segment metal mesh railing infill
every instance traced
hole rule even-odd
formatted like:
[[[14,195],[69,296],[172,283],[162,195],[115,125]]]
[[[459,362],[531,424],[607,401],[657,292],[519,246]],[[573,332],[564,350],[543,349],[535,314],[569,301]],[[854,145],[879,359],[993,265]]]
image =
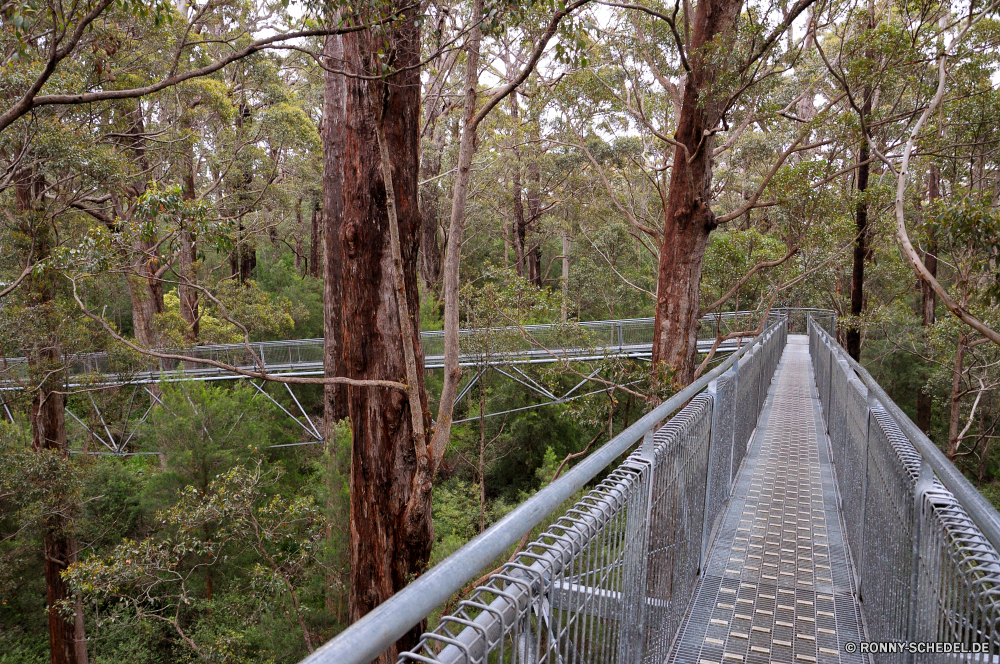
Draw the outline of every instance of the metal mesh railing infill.
[[[651,426],[644,432],[642,444],[601,482],[561,516],[546,531],[441,620],[412,651],[400,655],[400,661],[427,664],[477,664],[494,663],[539,664],[664,662],[694,591],[715,520],[721,515],[788,336],[783,316],[752,342],[752,348],[737,361],[727,363],[708,385],[662,427]]]
[[[997,514],[932,443],[915,427],[869,376],[820,325],[809,325],[810,350],[828,432],[860,603],[870,640],[881,642],[945,642],[962,645],[967,652],[953,654],[904,652],[876,655],[876,662],[996,662],[1000,649],[1000,556],[997,551]]]

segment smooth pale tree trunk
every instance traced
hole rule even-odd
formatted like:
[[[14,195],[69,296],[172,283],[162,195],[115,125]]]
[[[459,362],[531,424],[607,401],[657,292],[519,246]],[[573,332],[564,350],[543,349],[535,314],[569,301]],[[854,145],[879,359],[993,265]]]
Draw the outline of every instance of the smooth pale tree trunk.
[[[55,450],[65,457],[68,453],[65,419],[64,373],[58,335],[55,326],[55,277],[52,270],[30,275],[25,284],[29,305],[38,311],[37,319],[41,322],[28,357],[32,373],[41,378],[34,390],[30,406],[30,419],[32,427],[32,447],[35,452]],[[72,592],[60,574],[77,560],[77,542],[68,535],[70,525],[68,516],[62,511],[45,516],[42,536],[48,626],[49,630],[50,662],[54,664],[86,664],[88,659],[82,615],[68,620],[55,607],[63,601],[72,599]],[[15,204],[26,234],[33,237],[35,260],[42,261],[50,256],[52,248],[51,230],[42,210],[36,205],[43,189],[42,184],[31,170],[24,170],[15,177]]]
[[[344,120],[346,93],[346,80],[344,76],[330,71],[324,71],[324,104],[322,128],[323,160],[322,228],[324,297],[324,376],[331,377],[341,375],[343,341],[341,320],[342,312],[342,284],[344,277],[342,267],[340,230],[343,217],[343,147],[342,124]],[[324,386],[324,436],[327,443],[332,440],[334,424],[348,417],[346,387],[329,384]],[[330,35],[325,38],[324,55],[328,68],[342,70],[344,51],[341,35]]]
[[[950,400],[949,435],[949,440],[946,452],[949,459],[955,459],[960,444],[959,435],[959,430],[961,418],[961,402],[963,389],[962,378],[964,371],[964,359],[967,347],[968,338],[964,330],[959,333],[953,372],[953,381]]]
[[[926,333],[935,322],[936,304],[936,295],[929,282],[921,280],[921,321]],[[921,384],[918,388],[916,403],[916,423],[919,428],[926,433],[930,428],[932,412],[932,399]],[[924,253],[923,262],[930,275],[936,278],[938,264],[937,255],[938,249],[935,234],[928,230],[927,247]],[[932,203],[940,197],[940,175],[936,165],[931,165],[928,186],[928,198]]]
[[[478,124],[482,116],[476,113],[483,0],[473,0],[472,27],[466,45],[466,68],[463,86],[464,100],[462,125],[452,198],[452,206],[442,276],[442,293],[444,305],[444,378],[431,447],[432,456],[439,462],[449,441],[455,403],[462,370],[459,361],[459,281],[461,251],[472,162],[476,147]]]
[[[379,71],[377,53],[393,53],[392,69],[396,71],[387,85],[347,76],[343,123],[343,216],[339,233],[343,280],[341,311],[343,375],[358,379],[406,380],[406,343],[420,368],[424,364],[417,317],[419,309],[417,268],[421,228],[418,201],[420,110],[420,37],[413,10],[408,10],[399,21],[378,34],[356,33],[342,37],[346,70],[368,74]],[[357,620],[397,592],[425,569],[433,540],[429,481],[414,482],[418,475],[415,433],[407,394],[397,390],[350,387],[346,390],[353,437],[351,475],[351,571],[350,620]],[[409,336],[403,337],[398,305],[389,213],[375,123],[380,115],[392,171],[399,241],[401,276],[409,313]],[[418,625],[376,660],[384,664],[394,664],[399,651],[415,645],[424,626]],[[424,430],[431,428],[421,370],[417,386]]]
[[[706,45],[713,41],[722,42],[732,38],[742,4],[742,0],[705,0],[697,5],[694,13],[688,61],[692,69],[686,78],[679,122],[674,139],[680,144],[675,147],[668,199],[664,217],[664,233],[659,262],[654,332],[653,364],[665,363],[673,369],[677,384],[691,383],[695,368],[699,304],[699,290],[705,251],[709,235],[717,223],[711,208],[710,192],[713,142],[706,133],[716,129],[721,117],[720,100],[709,97],[707,92],[716,78],[719,54],[706,54]]]

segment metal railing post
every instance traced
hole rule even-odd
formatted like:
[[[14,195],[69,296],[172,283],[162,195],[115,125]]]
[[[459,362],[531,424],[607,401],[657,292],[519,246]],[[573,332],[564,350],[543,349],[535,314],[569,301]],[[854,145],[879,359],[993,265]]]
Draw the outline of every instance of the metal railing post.
[[[860,540],[855,549],[854,543],[847,542],[855,556],[855,569],[856,591],[859,601],[862,597],[863,573],[865,563],[864,554],[867,518],[867,499],[869,479],[869,466],[871,441],[875,424],[874,410],[879,404],[870,391],[866,389],[866,423],[864,457],[864,469],[862,487],[860,511],[861,526],[859,530]]]
[[[737,420],[736,416],[738,404],[740,373],[740,363],[738,357],[733,363],[731,370],[734,372],[734,397],[732,423],[732,433],[730,447],[730,466],[728,475],[727,498],[731,496],[734,481],[733,476],[737,434],[736,428],[737,424]]]
[[[703,572],[711,527],[709,510],[711,493],[713,488],[712,479],[712,466],[713,452],[716,447],[725,443],[719,439],[719,429],[718,424],[720,416],[720,406],[716,379],[710,382],[706,389],[706,393],[712,396],[712,412],[709,438],[708,461],[706,465],[706,474],[703,516],[702,543],[698,569],[700,576]],[[731,439],[728,445],[732,446]]]
[[[617,664],[641,664],[645,645],[647,575],[649,554],[648,549],[654,482],[656,467],[654,447],[654,426],[645,433],[639,451],[629,461],[632,468],[640,472],[644,483],[640,492],[643,502],[637,509],[630,509],[627,518],[626,531],[634,534],[625,551],[622,573],[623,577],[621,615],[619,622],[621,633],[618,649]]]
[[[914,486],[914,495],[912,564],[907,631],[907,641],[914,642],[918,640],[918,629],[920,570],[920,549],[922,533],[921,525],[922,521],[921,511],[925,495],[933,488],[934,472],[926,460],[922,460],[918,478]],[[916,654],[914,651],[909,658],[910,662],[916,662]]]

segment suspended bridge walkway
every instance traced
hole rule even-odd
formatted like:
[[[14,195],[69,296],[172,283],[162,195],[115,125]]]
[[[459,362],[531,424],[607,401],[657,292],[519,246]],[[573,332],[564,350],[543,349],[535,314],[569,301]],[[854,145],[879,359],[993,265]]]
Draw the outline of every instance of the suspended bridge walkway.
[[[372,661],[473,579],[512,556],[512,545],[532,530],[537,538],[466,597],[459,598],[452,613],[435,618],[415,649],[397,654],[399,663],[640,664],[1000,662],[1000,516],[820,325],[808,321],[808,335],[788,335],[788,319],[784,316],[706,376],[669,399],[458,551],[304,660],[305,664],[360,664]]]
[[[149,368],[149,358],[137,358],[98,352],[69,355],[65,358],[71,378],[70,387],[98,384],[123,384],[136,385],[177,381],[206,381],[240,379],[246,376],[240,372],[263,372],[268,374],[292,376],[315,376],[324,374],[324,339],[314,338],[198,346],[190,348],[167,350],[188,359],[153,359],[155,367]],[[468,367],[544,364],[566,361],[593,361],[614,358],[648,360],[652,354],[654,322],[653,318],[638,318],[519,326],[502,328],[460,330],[460,365]],[[727,338],[728,334],[755,328],[759,323],[760,312],[740,311],[708,315],[702,318],[701,338],[697,341],[698,353],[707,353],[714,347],[720,356],[741,348],[753,339],[752,332]],[[444,332],[425,331],[420,333],[426,370],[441,369],[444,365]],[[25,378],[30,367],[26,357],[4,358],[0,381],[0,391],[23,389],[17,378]],[[780,315],[783,310],[773,309],[772,316]]]

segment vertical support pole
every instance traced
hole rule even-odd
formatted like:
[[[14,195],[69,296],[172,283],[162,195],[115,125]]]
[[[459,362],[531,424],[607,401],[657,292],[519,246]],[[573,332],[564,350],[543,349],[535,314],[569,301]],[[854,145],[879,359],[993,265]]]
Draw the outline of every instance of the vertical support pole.
[[[709,538],[713,524],[709,514],[710,499],[713,488],[712,479],[712,467],[713,453],[716,448],[726,443],[719,439],[719,433],[720,407],[717,386],[717,380],[712,380],[705,391],[712,397],[712,412],[709,438],[708,461],[706,465],[706,485],[704,501],[702,542],[698,570],[698,574],[702,575],[704,570]],[[732,462],[730,456],[730,468]],[[730,439],[730,448],[732,443]]]
[[[737,437],[737,420],[736,415],[739,404],[740,358],[736,358],[731,368],[734,374],[734,394],[733,413],[731,431],[732,429],[730,456],[730,467],[728,477],[727,497],[732,496],[733,481],[735,448]]]
[[[922,535],[922,508],[925,495],[933,486],[934,473],[927,461],[922,461],[918,478],[914,486],[914,495],[912,563],[908,619],[907,632],[907,641],[916,642],[921,636],[919,630],[920,594],[919,590],[920,578],[920,552]],[[916,653],[912,653],[909,659],[911,663],[916,661]]]
[[[871,439],[873,434],[873,430],[876,425],[873,411],[881,404],[872,396],[871,391],[867,391],[865,444],[864,453],[864,469],[860,513],[861,524],[860,533],[860,541],[856,544],[850,543],[852,550],[856,550],[855,569],[856,590],[859,601],[861,601],[864,564],[864,555],[867,526],[867,492],[869,480]]]
[[[637,455],[632,455],[630,467],[637,471],[641,479],[633,501],[629,503],[626,527],[626,532],[633,534],[626,543],[622,570],[621,603],[621,616],[618,622],[620,632],[616,664],[641,664],[645,646],[646,600],[647,585],[649,536],[656,465],[653,438],[655,426],[646,432]]]
[[[624,345],[623,324],[619,321],[616,325],[617,329],[619,350],[623,349]]]

